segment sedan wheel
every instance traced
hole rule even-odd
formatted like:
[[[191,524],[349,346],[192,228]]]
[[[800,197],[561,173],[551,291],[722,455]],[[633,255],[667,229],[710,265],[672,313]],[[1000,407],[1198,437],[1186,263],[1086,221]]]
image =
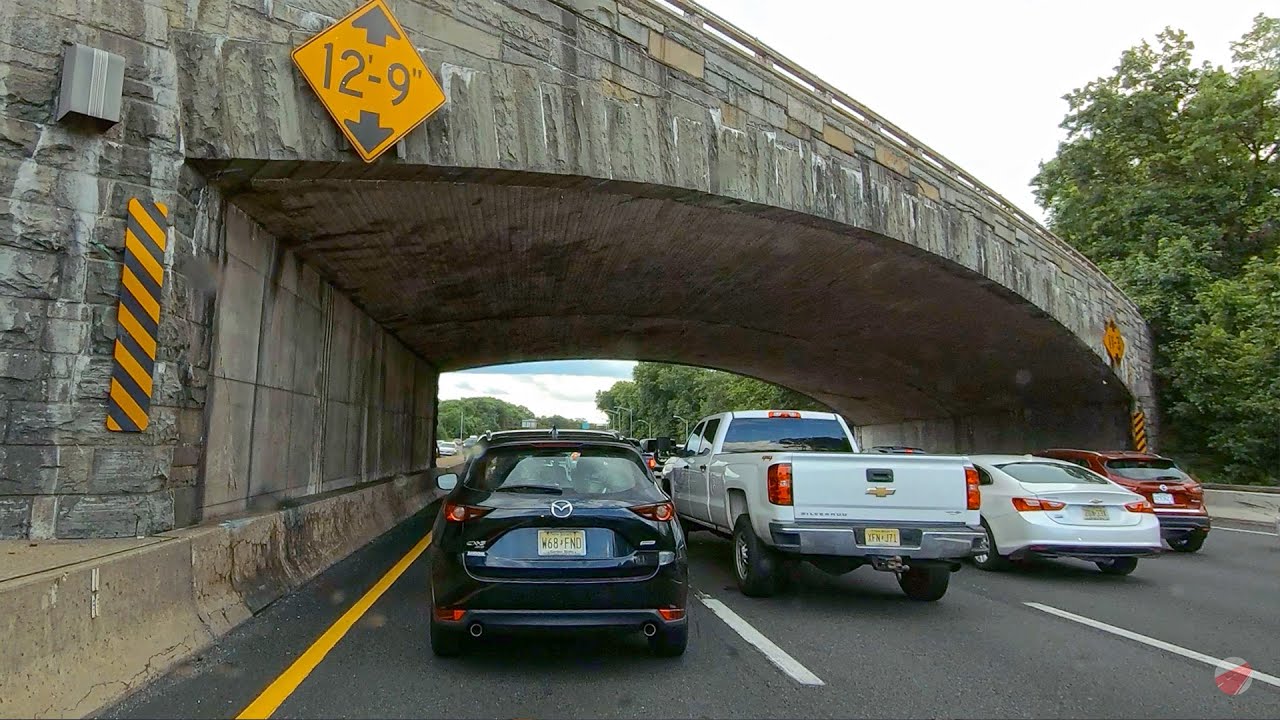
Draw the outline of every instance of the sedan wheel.
[[[1131,573],[1136,569],[1138,562],[1138,558],[1134,557],[1122,557],[1104,561],[1095,562],[1099,569],[1103,574],[1114,575],[1127,575]]]
[[[1009,568],[1009,562],[1007,558],[999,554],[992,531],[984,522],[983,527],[987,540],[987,551],[973,555],[973,560],[976,567],[986,571],[997,571]]]
[[[1174,551],[1186,553],[1194,553],[1201,549],[1207,536],[1204,534],[1193,534],[1180,538],[1168,540],[1168,544]]]

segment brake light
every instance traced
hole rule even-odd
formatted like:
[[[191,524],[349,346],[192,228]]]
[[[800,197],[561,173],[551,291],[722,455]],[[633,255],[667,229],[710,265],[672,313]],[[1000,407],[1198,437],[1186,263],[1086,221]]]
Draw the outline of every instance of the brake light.
[[[768,500],[771,504],[788,506],[793,505],[792,483],[792,465],[788,463],[780,463],[769,466],[767,473],[767,490]]]
[[[1029,498],[1015,497],[1011,499],[1013,505],[1018,512],[1049,511],[1062,509],[1066,506],[1064,502],[1055,501],[1036,498]]]
[[[1123,507],[1128,511],[1133,513],[1148,514],[1155,514],[1154,506],[1148,501],[1146,499],[1127,503]]]
[[[1187,484],[1186,488],[1186,492],[1193,497],[1202,498],[1204,494],[1203,488],[1198,484]]]
[[[667,621],[679,620],[685,616],[685,610],[682,608],[662,608],[658,609],[660,616]]]
[[[664,502],[655,504],[631,507],[631,511],[647,519],[663,522],[671,521],[675,515],[673,505],[669,502]]]
[[[450,522],[464,522],[482,517],[493,511],[492,508],[487,508],[463,505],[452,503],[446,503],[444,507],[444,512],[446,520]]]
[[[437,607],[434,611],[435,617],[439,620],[456,622],[461,620],[466,610],[459,608],[441,608]]]
[[[966,466],[965,471],[967,504],[966,510],[979,510],[981,505],[981,495],[979,485],[979,477],[978,472],[974,466]]]
[[[768,411],[768,418],[801,419],[801,414],[797,411]]]
[[[648,458],[648,467],[651,469],[656,469],[656,459],[652,456]]]

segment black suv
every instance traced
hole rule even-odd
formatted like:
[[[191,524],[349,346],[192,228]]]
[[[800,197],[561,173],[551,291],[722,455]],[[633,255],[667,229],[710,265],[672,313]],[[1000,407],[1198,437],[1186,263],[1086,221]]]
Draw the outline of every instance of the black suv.
[[[595,431],[530,430],[493,433],[482,438],[460,481],[455,474],[440,475],[438,485],[448,492],[433,528],[430,549],[431,644],[434,654],[445,656],[461,653],[469,636],[478,637],[490,630],[533,628],[608,628],[643,632],[656,655],[682,655],[687,645],[687,558],[685,541],[670,501],[658,487],[636,448],[619,435]]]

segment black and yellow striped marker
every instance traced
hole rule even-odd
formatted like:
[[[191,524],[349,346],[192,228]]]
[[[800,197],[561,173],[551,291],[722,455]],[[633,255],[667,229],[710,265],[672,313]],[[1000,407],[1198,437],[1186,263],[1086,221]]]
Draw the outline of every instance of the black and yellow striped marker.
[[[1148,453],[1148,443],[1145,425],[1145,413],[1140,407],[1132,413],[1131,421],[1132,437],[1135,449],[1139,452]]]
[[[118,311],[118,325],[106,423],[108,430],[120,432],[140,432],[148,428],[160,315],[160,305],[167,240],[168,210],[162,203],[145,203],[133,197],[129,202]]]

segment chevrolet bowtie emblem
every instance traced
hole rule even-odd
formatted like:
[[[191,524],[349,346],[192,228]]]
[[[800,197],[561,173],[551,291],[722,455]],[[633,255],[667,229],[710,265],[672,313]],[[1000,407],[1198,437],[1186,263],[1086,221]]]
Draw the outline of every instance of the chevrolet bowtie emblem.
[[[879,498],[883,498],[889,495],[894,494],[896,490],[894,488],[880,487],[868,487],[865,494],[874,495]]]

